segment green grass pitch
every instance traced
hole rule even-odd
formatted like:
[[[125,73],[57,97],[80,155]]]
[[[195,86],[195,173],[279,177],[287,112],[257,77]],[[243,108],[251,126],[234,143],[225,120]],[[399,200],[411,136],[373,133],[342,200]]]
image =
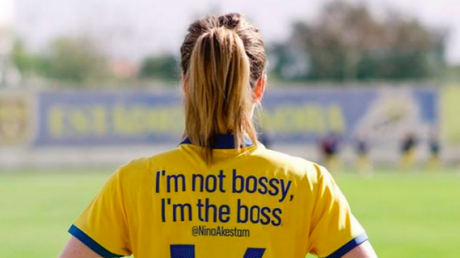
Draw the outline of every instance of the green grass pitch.
[[[431,174],[412,172],[411,173],[380,171],[369,177],[348,173],[333,175],[352,206],[353,212],[366,229],[371,241],[380,257],[404,258],[413,257],[460,257],[460,174],[451,170]],[[17,258],[35,258],[56,257],[69,237],[66,231],[73,221],[92,199],[108,176],[108,170],[82,170],[68,170],[64,173],[36,171],[17,171],[0,173],[0,248],[2,257]]]

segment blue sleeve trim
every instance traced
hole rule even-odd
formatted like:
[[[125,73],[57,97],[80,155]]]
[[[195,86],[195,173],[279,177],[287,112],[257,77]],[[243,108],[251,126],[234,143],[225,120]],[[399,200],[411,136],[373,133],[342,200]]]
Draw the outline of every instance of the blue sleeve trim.
[[[73,225],[69,228],[68,232],[99,255],[105,258],[120,257],[124,257],[121,255],[114,254],[109,251],[103,247],[81,230],[74,225]]]
[[[356,237],[347,243],[330,255],[326,258],[339,258],[343,256],[357,246],[368,240],[368,236],[364,233],[362,233],[362,234]]]

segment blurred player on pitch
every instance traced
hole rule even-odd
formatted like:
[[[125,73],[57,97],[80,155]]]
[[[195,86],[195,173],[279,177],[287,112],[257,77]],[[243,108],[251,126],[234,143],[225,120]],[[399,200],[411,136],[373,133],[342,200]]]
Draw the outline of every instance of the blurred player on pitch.
[[[430,154],[427,166],[428,170],[432,172],[436,171],[439,167],[440,157],[441,145],[438,132],[434,130],[430,133],[428,141],[429,153]]]
[[[372,173],[373,168],[371,160],[369,156],[370,148],[369,140],[367,138],[365,133],[360,133],[362,134],[359,134],[355,141],[355,147],[357,158],[357,166],[360,174],[367,175]]]
[[[336,172],[341,172],[343,170],[339,155],[340,148],[341,138],[338,134],[334,133],[329,133],[326,137],[322,138],[319,144],[320,150],[327,168],[332,171]]]
[[[414,133],[408,133],[402,140],[400,148],[401,154],[401,167],[405,170],[409,170],[413,169],[415,161],[415,153],[416,147],[418,143],[418,139]]]

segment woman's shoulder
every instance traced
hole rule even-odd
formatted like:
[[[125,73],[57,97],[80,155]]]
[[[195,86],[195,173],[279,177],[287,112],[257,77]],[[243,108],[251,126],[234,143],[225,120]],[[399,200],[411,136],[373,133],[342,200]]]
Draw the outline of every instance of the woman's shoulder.
[[[281,168],[287,172],[302,177],[316,178],[322,176],[322,174],[327,173],[326,169],[320,165],[314,162],[304,158],[290,155],[285,153],[269,149],[264,148],[260,148],[260,151],[256,152],[255,156],[266,162],[271,166],[275,168]]]
[[[154,170],[160,168],[166,164],[171,163],[177,162],[180,158],[181,153],[176,149],[163,152],[150,156],[137,158],[130,161],[126,163],[118,168],[117,172],[127,176],[132,176],[136,174],[140,174],[152,172]]]

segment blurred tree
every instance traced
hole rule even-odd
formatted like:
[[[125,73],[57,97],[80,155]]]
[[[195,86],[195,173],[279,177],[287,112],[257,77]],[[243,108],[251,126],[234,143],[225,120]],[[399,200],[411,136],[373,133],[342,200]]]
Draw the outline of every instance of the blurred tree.
[[[51,45],[49,53],[46,57],[46,62],[42,66],[43,70],[42,72],[46,77],[72,83],[81,84],[92,82],[98,82],[106,80],[111,77],[108,67],[108,60],[102,52],[93,41],[85,38],[77,38],[63,37],[55,40]]]
[[[326,80],[347,81],[377,79],[420,79],[435,76],[445,67],[444,53],[445,35],[438,31],[431,31],[415,19],[408,18],[397,12],[387,12],[385,20],[375,18],[364,4],[356,4],[340,1],[334,1],[325,5],[318,18],[313,22],[298,22],[294,24],[292,37],[286,45],[302,49],[306,52],[309,70],[307,78],[315,80]],[[275,68],[274,71],[281,71],[283,68]]]
[[[180,73],[178,69],[178,62],[176,56],[172,55],[163,55],[159,56],[150,56],[145,58],[142,63],[140,73],[141,78],[153,79],[157,79],[169,81],[174,81],[180,78]]]
[[[17,40],[14,44],[13,49],[11,54],[11,58],[13,62],[20,72],[23,73],[31,70],[33,65],[32,66],[33,61],[31,59],[33,58],[26,51],[23,43],[21,40]]]
[[[445,77],[447,80],[448,81],[457,83],[460,82],[460,65],[453,65],[455,66],[451,66],[446,69]]]
[[[47,59],[43,56],[29,52],[26,48],[22,40],[18,39],[14,44],[13,49],[11,54],[11,58],[13,63],[24,77],[32,74],[42,74],[46,71],[48,64]]]
[[[307,79],[309,70],[308,64],[309,64],[305,50],[299,48],[295,46],[289,46],[286,44],[274,44],[268,48],[269,71],[272,75],[271,77],[275,76],[275,78],[280,77],[281,79],[294,80],[300,80]]]

